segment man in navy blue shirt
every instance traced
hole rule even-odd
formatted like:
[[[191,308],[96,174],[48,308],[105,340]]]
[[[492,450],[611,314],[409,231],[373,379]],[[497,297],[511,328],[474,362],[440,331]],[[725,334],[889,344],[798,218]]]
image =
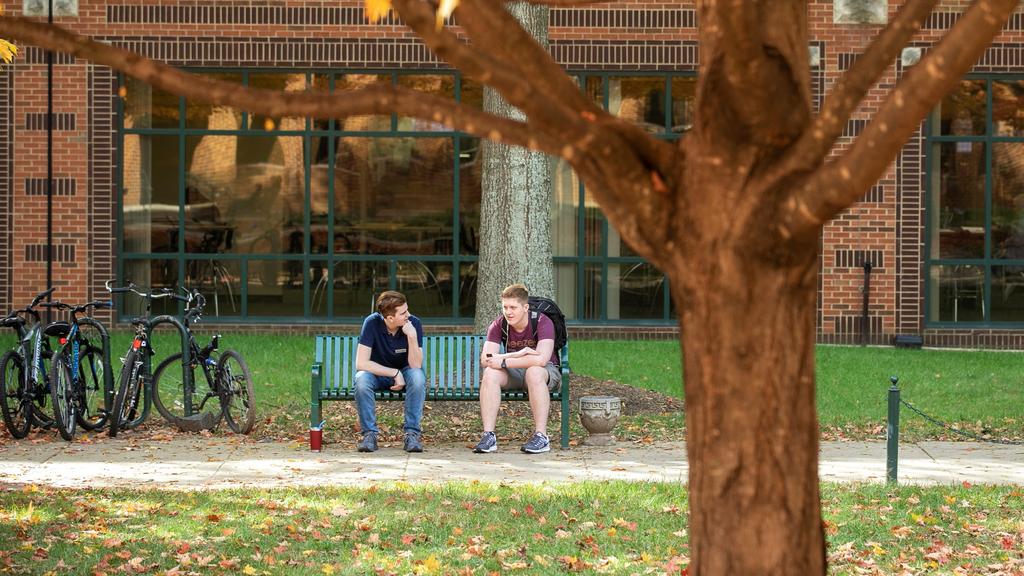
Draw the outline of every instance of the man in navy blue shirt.
[[[368,316],[363,323],[357,348],[355,384],[355,400],[362,436],[356,447],[361,452],[373,452],[378,449],[377,438],[379,431],[376,424],[375,403],[375,392],[380,390],[405,391],[404,406],[404,449],[408,452],[423,452],[420,427],[425,397],[426,378],[422,368],[423,358],[422,344],[423,330],[419,319],[409,314],[409,308],[405,295],[395,291],[384,291],[377,299],[377,312]]]

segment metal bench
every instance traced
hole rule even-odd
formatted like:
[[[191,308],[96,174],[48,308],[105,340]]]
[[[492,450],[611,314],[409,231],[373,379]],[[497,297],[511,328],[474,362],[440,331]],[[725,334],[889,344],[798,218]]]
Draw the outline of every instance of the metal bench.
[[[457,335],[453,336],[427,336],[423,338],[424,368],[426,379],[426,401],[478,401],[481,371],[479,360],[485,337],[477,335]],[[319,430],[322,424],[322,402],[336,400],[354,400],[354,388],[355,364],[358,336],[339,336],[317,335],[315,339],[315,355],[311,373],[311,448],[313,448],[312,430]],[[561,448],[569,448],[569,358],[567,345],[560,351],[562,378],[560,387],[549,393],[552,403],[561,402]],[[376,393],[377,401],[404,400],[404,391],[383,390]],[[501,399],[528,401],[526,390],[502,391]]]

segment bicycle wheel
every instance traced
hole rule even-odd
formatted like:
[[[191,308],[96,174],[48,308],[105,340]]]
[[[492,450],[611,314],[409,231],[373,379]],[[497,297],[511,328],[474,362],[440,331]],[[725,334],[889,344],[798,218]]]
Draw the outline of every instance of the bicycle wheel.
[[[64,354],[60,354],[54,359],[50,391],[53,404],[54,423],[61,437],[65,440],[69,441],[73,439],[76,429],[76,417],[75,386],[67,360]]]
[[[6,427],[12,436],[17,439],[25,438],[30,430],[32,408],[31,399],[27,397],[24,365],[24,361],[20,354],[13,351],[8,351],[0,359],[0,401],[2,405],[2,416]]]
[[[154,404],[162,416],[172,424],[178,425],[180,420],[186,417],[185,402],[185,392],[181,367],[181,353],[176,353],[163,360],[154,372]],[[188,367],[191,371],[194,388],[191,398],[193,416],[209,412],[214,418],[216,423],[219,423],[222,413],[219,403],[212,400],[217,397],[210,389],[204,373],[193,366]]]
[[[107,413],[105,403],[104,376],[104,368],[102,360],[102,350],[90,344],[82,349],[79,359],[79,369],[76,394],[75,393],[77,422],[85,430],[92,431],[102,428],[107,420]]]
[[[138,407],[143,388],[142,365],[136,366],[141,360],[139,351],[133,349],[127,354],[120,374],[118,387],[111,413],[108,422],[109,426],[108,431],[109,436],[116,437],[118,431],[133,428],[142,422]]]
[[[255,408],[254,387],[250,371],[246,363],[238,352],[231,350],[226,350],[220,357],[217,367],[217,385],[219,389],[221,403],[225,418],[230,428],[236,433],[247,434],[252,430],[256,419]]]
[[[52,410],[48,407],[50,396],[50,382],[54,376],[47,369],[47,362],[52,358],[52,354],[47,353],[41,361],[42,365],[39,370],[40,380],[32,380],[32,369],[30,362],[26,362],[26,369],[29,380],[28,387],[32,402],[32,425],[38,428],[49,429],[54,425]]]

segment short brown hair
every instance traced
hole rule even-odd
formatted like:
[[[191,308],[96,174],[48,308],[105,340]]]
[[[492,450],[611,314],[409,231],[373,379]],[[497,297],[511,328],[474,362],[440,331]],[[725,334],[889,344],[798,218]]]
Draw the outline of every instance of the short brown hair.
[[[520,283],[509,285],[501,293],[501,299],[517,299],[523,304],[528,304],[529,293],[525,285]]]
[[[384,317],[390,316],[395,314],[396,309],[406,303],[407,299],[402,293],[395,291],[384,291],[378,296],[376,303],[377,311]]]

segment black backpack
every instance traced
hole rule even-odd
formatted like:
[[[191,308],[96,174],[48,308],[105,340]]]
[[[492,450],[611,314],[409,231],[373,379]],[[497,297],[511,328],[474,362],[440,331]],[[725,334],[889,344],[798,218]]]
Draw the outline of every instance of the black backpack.
[[[567,332],[564,314],[553,300],[544,297],[530,296],[528,299],[531,329],[535,340],[537,339],[538,314],[544,314],[553,322],[555,334],[554,343],[554,353],[558,355],[567,342]],[[507,349],[508,335],[508,320],[503,316],[502,323],[503,346]]]

